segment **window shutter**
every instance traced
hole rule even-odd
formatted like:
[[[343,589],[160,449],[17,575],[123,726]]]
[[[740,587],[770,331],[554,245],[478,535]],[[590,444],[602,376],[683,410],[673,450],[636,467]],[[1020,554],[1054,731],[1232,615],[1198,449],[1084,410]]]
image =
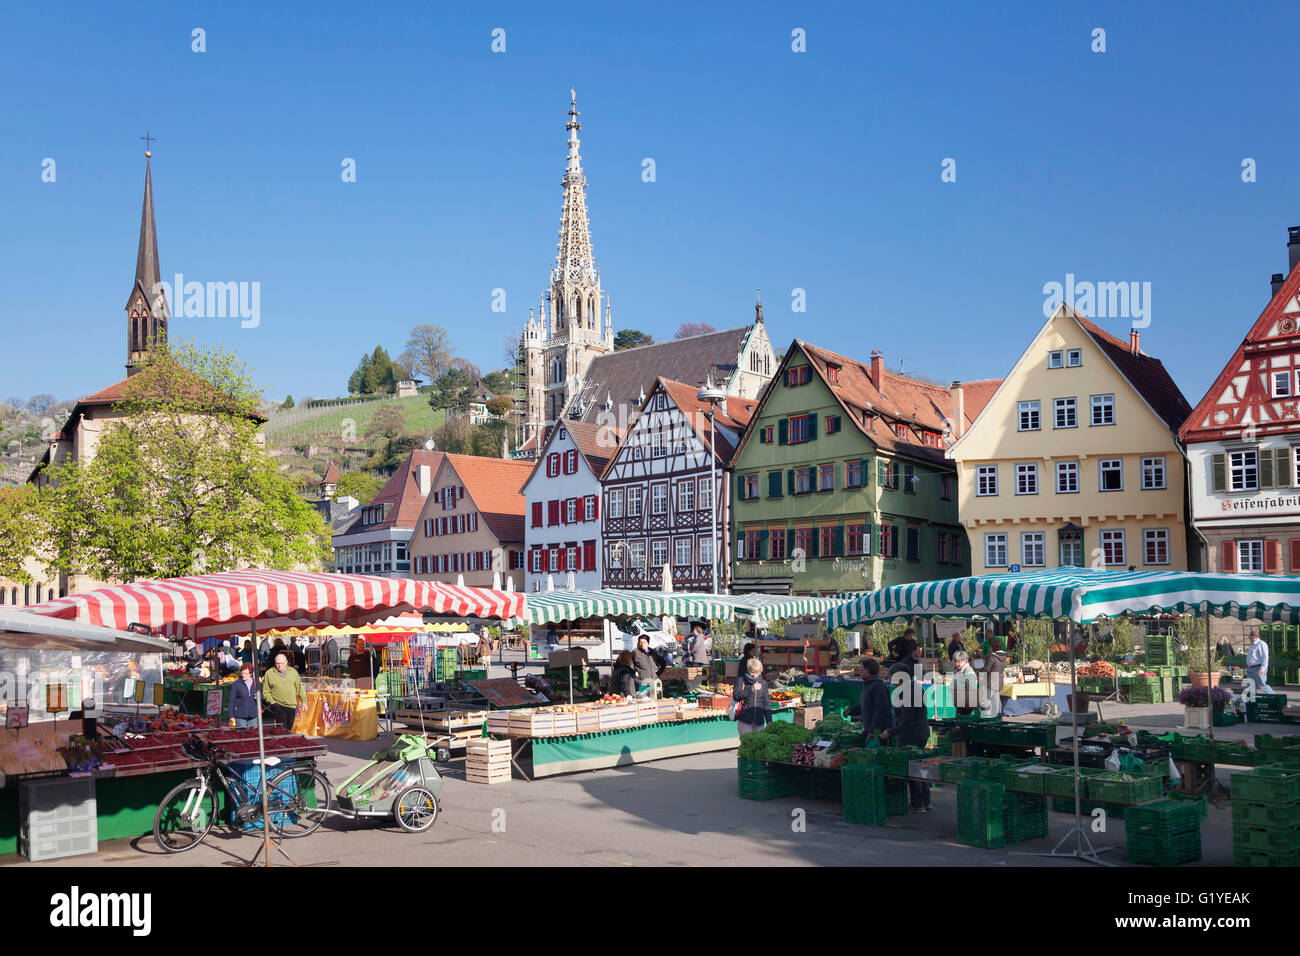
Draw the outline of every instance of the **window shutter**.
[[[759,428],[759,439],[760,443],[767,443],[766,430],[763,428]]]
[[[601,501],[601,495],[598,494],[594,496],[594,516],[597,521],[600,517]]]
[[[817,439],[817,415],[813,413],[808,415],[808,440],[811,441]]]
[[[743,475],[737,474],[736,477],[736,496],[737,500],[742,501],[746,500],[745,495],[745,480]]]
[[[865,522],[862,526],[862,531],[863,551],[864,555],[876,554],[876,550],[873,546],[873,537],[875,530],[873,525]]]
[[[812,558],[820,557],[820,529],[814,526],[810,538],[810,544],[807,557]]]
[[[470,530],[476,532],[478,529],[478,512],[470,513],[470,523],[471,525]]]
[[[532,503],[532,527],[540,527],[542,524],[542,514],[543,504],[541,501]]]
[[[788,442],[788,419],[783,418],[778,420],[778,445],[786,445]]]
[[[1290,446],[1274,449],[1276,460],[1274,476],[1276,488],[1289,488],[1293,485],[1291,450]]]
[[[1290,550],[1291,570],[1293,573],[1300,572],[1300,538],[1292,538],[1290,541]]]
[[[552,500],[548,502],[548,526],[553,526],[559,524],[559,500]]]
[[[1223,541],[1221,547],[1221,571],[1225,573],[1235,572],[1237,567],[1236,555],[1236,543],[1233,541]]]
[[[1226,453],[1217,453],[1212,455],[1212,492],[1222,492],[1226,490]]]
[[[766,529],[759,532],[759,538],[757,558],[760,560],[766,560],[768,557],[768,543],[769,533]]]
[[[596,542],[594,539],[585,542],[583,548],[584,557],[583,560],[583,570],[588,571],[592,571],[596,570]]]
[[[1266,573],[1278,573],[1280,569],[1279,542],[1275,539],[1265,539],[1264,544],[1264,569]]]
[[[793,495],[796,489],[795,480],[795,469],[787,469],[787,493]]]
[[[878,461],[878,480],[879,484],[882,489],[888,487],[887,480],[887,473],[886,469],[887,463],[882,459]]]
[[[743,560],[745,556],[745,532],[742,530],[737,530],[736,537],[736,557]]]
[[[781,486],[781,473],[778,471],[768,473],[768,482],[769,486],[768,495],[769,498],[777,498],[782,497]]]
[[[1258,456],[1259,470],[1259,487],[1262,489],[1274,487],[1274,459],[1270,449],[1261,449]]]

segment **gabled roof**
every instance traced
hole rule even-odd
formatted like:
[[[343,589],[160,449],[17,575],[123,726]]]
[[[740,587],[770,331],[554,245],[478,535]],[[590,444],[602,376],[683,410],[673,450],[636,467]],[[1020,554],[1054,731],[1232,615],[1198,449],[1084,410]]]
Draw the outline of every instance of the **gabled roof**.
[[[1279,345],[1293,341],[1300,335],[1300,313],[1287,312],[1287,307],[1300,296],[1300,264],[1296,265],[1272,297],[1234,352],[1229,361],[1193,410],[1188,413],[1179,431],[1179,437],[1183,442],[1204,441],[1224,437],[1225,429],[1235,435],[1240,433],[1244,410],[1240,407],[1229,412],[1229,420],[1218,428],[1209,417],[1218,406],[1218,399],[1231,385],[1233,378],[1243,374],[1240,370],[1246,360],[1245,351],[1248,345],[1263,345],[1273,337]],[[1287,316],[1287,325],[1282,324],[1284,312]],[[1259,424],[1252,413],[1252,423]]]
[[[954,403],[950,388],[924,382],[887,370],[883,371],[880,390],[873,384],[870,365],[796,339],[793,348],[800,350],[845,411],[852,424],[879,448],[939,463],[944,461],[944,450],[896,437],[892,422],[904,422],[941,435],[950,426]],[[964,428],[973,422],[1000,384],[1000,380],[980,380],[963,383]],[[839,366],[836,383],[830,380],[829,365]],[[789,352],[781,370],[789,365]]]
[[[715,431],[717,442],[716,456],[723,467],[729,465],[752,417],[758,406],[758,399],[743,399],[729,395],[725,402],[725,414],[720,404],[715,413],[715,425],[722,429],[730,429],[737,434],[734,446],[723,431]],[[707,423],[710,403],[698,400],[698,386],[660,377],[657,382],[657,387],[662,387],[677,407],[684,413],[704,448],[711,451]]]
[[[467,493],[489,529],[500,542],[522,542],[524,538],[524,520],[525,500],[520,490],[534,468],[534,463],[449,453],[445,459],[455,470]]]
[[[1173,431],[1177,431],[1191,411],[1191,406],[1171,377],[1161,361],[1139,350],[1135,355],[1128,344],[1107,332],[1085,317],[1070,309],[1077,321],[1153,411]]]
[[[360,514],[341,534],[346,534],[392,528],[413,530],[417,524],[427,496],[420,492],[418,478],[418,468],[424,464],[430,467],[431,485],[435,481],[445,456],[442,452],[418,449],[411,452],[385,484],[367,507],[386,505],[384,518],[380,522],[360,528]]]
[[[565,420],[548,428],[546,440],[543,444],[535,462],[528,462],[533,470],[520,488],[521,494],[535,474],[545,474],[545,463],[551,443],[558,440],[559,426],[566,429],[579,453],[586,462],[594,477],[599,479],[609,462],[617,452],[619,442],[623,436],[623,430],[613,426]],[[529,443],[535,445],[537,435]]]
[[[340,473],[336,464],[331,460],[328,464],[326,471],[322,480],[322,484],[337,484],[340,479]]]
[[[596,356],[591,362],[583,380],[582,391],[587,397],[582,421],[595,422],[607,399],[612,400],[615,412],[620,406],[639,407],[642,394],[649,394],[661,372],[671,374],[674,379],[689,384],[702,384],[711,371],[715,382],[726,383],[734,373],[738,358],[751,331],[751,325],[737,328],[621,350]]]

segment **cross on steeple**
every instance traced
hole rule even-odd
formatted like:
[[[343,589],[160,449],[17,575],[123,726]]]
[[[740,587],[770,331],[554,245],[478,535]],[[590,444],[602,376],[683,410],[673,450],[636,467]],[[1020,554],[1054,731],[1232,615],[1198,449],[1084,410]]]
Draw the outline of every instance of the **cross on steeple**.
[[[140,138],[146,142],[146,157],[150,156],[151,143],[158,140],[151,136],[148,129],[145,136]]]

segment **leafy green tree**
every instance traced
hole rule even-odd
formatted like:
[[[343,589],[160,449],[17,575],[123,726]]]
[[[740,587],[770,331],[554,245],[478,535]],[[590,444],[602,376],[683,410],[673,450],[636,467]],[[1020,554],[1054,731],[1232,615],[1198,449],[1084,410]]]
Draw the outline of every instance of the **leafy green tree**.
[[[18,488],[0,489],[0,577],[27,584],[32,583],[32,578],[26,564],[27,559],[37,557],[38,552],[39,530],[38,494],[33,486],[23,486]]]
[[[421,324],[412,329],[401,358],[402,363],[416,376],[420,377],[427,383],[436,382],[447,368],[451,359],[451,344],[446,330],[439,326],[428,324]]]
[[[288,395],[284,401],[281,406],[284,409],[291,409],[295,407],[295,403],[292,395]]]
[[[508,393],[512,387],[510,372],[506,370],[492,372],[482,377],[481,382],[482,386],[493,393],[500,395]]]
[[[369,472],[361,471],[348,471],[341,475],[337,487],[336,498],[350,496],[356,499],[360,505],[368,505],[380,491],[384,480]]]
[[[449,368],[437,381],[434,389],[430,394],[429,404],[435,409],[453,409],[466,407],[473,392],[473,382],[467,372],[459,368]]]
[[[348,385],[349,394],[357,395],[365,393],[367,375],[370,362],[370,355],[363,355],[356,368],[349,378]]]
[[[505,432],[506,421],[499,419],[477,424],[473,429],[471,441],[471,453],[483,457],[501,458],[502,454],[502,443]]]
[[[615,333],[615,351],[645,345],[653,344],[653,337],[636,329],[621,329]]]
[[[297,494],[293,482],[282,475],[257,438],[259,397],[244,367],[229,353],[178,342],[155,347],[150,363],[126,384],[127,393],[116,408],[124,417],[105,426],[90,462],[69,462],[51,470],[51,484],[40,490],[40,526],[53,550],[43,557],[48,573],[79,573],[109,581],[127,581],[140,577],[165,577],[250,567],[280,569],[319,568],[328,555],[329,533],[319,514]]]
[[[457,416],[450,419],[434,429],[432,435],[437,450],[451,454],[473,454],[473,430],[465,417]]]
[[[500,417],[505,416],[513,407],[513,401],[508,397],[499,395],[486,402],[486,408],[492,415]]]

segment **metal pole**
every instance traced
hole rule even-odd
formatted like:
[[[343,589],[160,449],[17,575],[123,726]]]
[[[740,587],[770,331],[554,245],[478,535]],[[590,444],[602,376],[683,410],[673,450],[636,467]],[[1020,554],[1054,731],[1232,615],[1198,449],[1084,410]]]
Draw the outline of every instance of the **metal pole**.
[[[710,465],[712,516],[711,530],[712,544],[712,591],[713,595],[718,595],[718,543],[717,539],[718,511],[718,489],[716,483],[716,463],[717,459],[715,441],[714,416],[716,406],[710,404],[709,418],[710,422]]]
[[[256,706],[259,752],[259,786],[262,809],[264,865],[271,866],[270,851],[268,799],[266,785],[267,769],[262,714],[262,683],[259,679],[257,686]],[[256,627],[255,620],[250,622],[253,647],[257,648]]]
[[[1071,689],[1070,700],[1073,758],[1073,777],[1075,813],[1076,845],[1076,853],[1083,855],[1082,823],[1080,785],[1080,745],[1077,716],[1078,694],[1076,676],[1075,647],[1076,629],[1074,623],[1070,622],[1067,629],[1069,653]],[[1050,665],[1050,643],[1049,645],[1049,667]]]
[[[1207,706],[1209,713],[1209,723],[1208,732],[1210,743],[1209,779],[1207,789],[1207,800],[1215,795],[1215,790],[1217,782],[1217,775],[1215,759],[1214,728],[1213,718],[1214,712],[1213,693],[1216,688],[1212,666],[1211,631],[1211,619],[1209,612],[1208,602],[1202,602],[1201,611],[1204,617],[1205,629],[1206,654]]]

